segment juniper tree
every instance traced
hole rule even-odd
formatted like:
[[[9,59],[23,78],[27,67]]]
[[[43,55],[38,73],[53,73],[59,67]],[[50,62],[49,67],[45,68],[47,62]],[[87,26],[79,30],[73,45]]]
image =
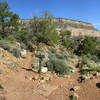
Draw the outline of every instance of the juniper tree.
[[[10,31],[6,31],[8,30],[11,30],[18,29],[18,24],[19,16],[17,14],[13,14],[10,10],[10,8],[7,2],[0,2],[0,19],[1,33],[3,34],[1,34],[4,38],[6,34],[6,33]]]

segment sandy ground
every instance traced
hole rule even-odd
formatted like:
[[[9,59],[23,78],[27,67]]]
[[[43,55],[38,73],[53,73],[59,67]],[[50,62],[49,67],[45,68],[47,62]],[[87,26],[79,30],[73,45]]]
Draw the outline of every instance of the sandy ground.
[[[77,93],[79,97],[79,100],[100,100],[100,89],[95,85],[98,83],[100,83],[100,78],[97,78],[81,83],[78,82],[78,78],[80,77],[79,69],[77,69],[75,73],[74,73],[68,78],[64,78],[58,77],[60,78],[55,78],[54,80],[41,84],[40,85],[38,81],[31,80],[31,76],[32,77],[38,74],[31,70],[25,70],[31,68],[32,59],[33,61],[32,55],[30,52],[28,56],[26,59],[17,59],[17,60],[14,58],[9,54],[10,59],[17,61],[21,63],[21,66],[19,67],[19,71],[12,71],[10,70],[5,66],[1,63],[0,68],[1,66],[3,70],[3,74],[0,78],[1,78],[1,80],[0,82],[7,92],[6,97],[7,95],[7,100],[70,100],[69,97],[69,96],[75,94],[73,93]],[[78,86],[80,87],[79,90],[75,91],[70,91],[71,87],[72,88],[76,86]]]

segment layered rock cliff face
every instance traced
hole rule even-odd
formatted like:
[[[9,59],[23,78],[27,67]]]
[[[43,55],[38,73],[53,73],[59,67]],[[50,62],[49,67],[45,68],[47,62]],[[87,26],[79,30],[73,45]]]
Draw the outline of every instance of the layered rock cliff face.
[[[84,35],[82,36],[86,35],[96,37],[100,37],[100,31],[99,31],[95,29],[93,24],[88,23],[79,21],[66,19],[62,18],[58,18],[54,19],[55,23],[56,21],[58,25],[57,29],[58,33],[60,30],[68,30],[72,32],[72,36],[77,36]],[[25,26],[29,24],[30,20],[21,20],[20,22],[25,25]]]
[[[100,31],[99,31],[95,29],[93,24],[83,22],[79,21],[72,20],[60,18],[58,18],[54,20],[58,23],[58,27],[57,30],[60,31],[61,29],[64,30],[68,30],[72,32],[72,36],[75,36],[84,35],[82,36],[87,35],[95,37],[100,37]]]

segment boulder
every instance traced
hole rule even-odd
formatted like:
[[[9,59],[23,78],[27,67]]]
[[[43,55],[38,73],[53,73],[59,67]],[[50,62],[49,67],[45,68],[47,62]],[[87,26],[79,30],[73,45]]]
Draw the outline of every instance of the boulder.
[[[41,70],[42,73],[46,73],[48,70],[48,68],[46,67],[42,67]]]
[[[20,47],[20,43],[18,42],[16,42],[17,47],[20,49],[22,49]]]
[[[89,76],[83,75],[82,75],[81,79],[84,80],[89,80],[91,78]]]
[[[26,58],[27,56],[27,51],[23,49],[22,51],[21,49],[21,56],[22,58]]]

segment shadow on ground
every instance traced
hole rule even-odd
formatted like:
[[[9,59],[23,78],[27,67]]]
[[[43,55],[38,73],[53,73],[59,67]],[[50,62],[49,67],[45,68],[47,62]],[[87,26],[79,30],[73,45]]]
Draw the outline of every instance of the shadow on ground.
[[[96,83],[96,87],[99,88],[100,88],[100,83]]]

